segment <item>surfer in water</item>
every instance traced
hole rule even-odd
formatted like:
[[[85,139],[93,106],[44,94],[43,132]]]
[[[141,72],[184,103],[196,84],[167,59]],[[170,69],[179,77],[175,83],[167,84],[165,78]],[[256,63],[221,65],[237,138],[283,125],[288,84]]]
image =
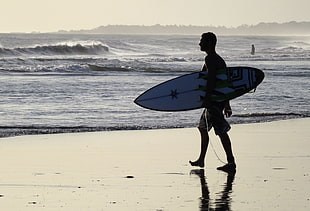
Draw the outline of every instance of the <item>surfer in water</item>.
[[[203,104],[205,108],[201,116],[198,128],[200,132],[201,136],[201,150],[199,158],[195,161],[189,161],[192,166],[204,167],[205,165],[204,161],[208,146],[209,142],[209,137],[208,133],[213,126],[216,135],[220,137],[221,142],[226,154],[227,160],[227,164],[216,169],[221,170],[227,172],[235,172],[236,168],[235,160],[233,155],[230,138],[227,132],[231,129],[230,124],[226,121],[224,116],[229,117],[233,114],[230,106],[229,101],[223,102],[214,102],[209,100],[215,88],[216,84],[216,77],[217,71],[226,68],[226,64],[222,57],[217,54],[215,48],[217,40],[216,36],[213,32],[209,32],[202,34],[200,42],[200,50],[206,52],[205,63],[203,66],[202,71],[206,71],[208,75],[207,89]]]
[[[252,44],[251,49],[251,55],[255,55],[255,48],[254,44]]]

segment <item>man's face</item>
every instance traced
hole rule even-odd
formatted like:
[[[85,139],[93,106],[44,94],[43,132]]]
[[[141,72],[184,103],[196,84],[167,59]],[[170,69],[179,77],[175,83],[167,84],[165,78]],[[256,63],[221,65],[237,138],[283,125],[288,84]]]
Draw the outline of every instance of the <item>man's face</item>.
[[[209,47],[210,43],[211,42],[209,42],[205,39],[201,38],[199,45],[200,46],[200,50],[203,51],[207,51]]]

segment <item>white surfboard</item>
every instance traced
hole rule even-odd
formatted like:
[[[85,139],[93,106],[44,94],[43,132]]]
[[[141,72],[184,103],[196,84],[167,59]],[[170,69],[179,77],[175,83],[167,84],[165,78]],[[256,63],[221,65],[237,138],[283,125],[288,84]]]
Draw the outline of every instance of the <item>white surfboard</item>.
[[[134,102],[138,105],[148,109],[160,111],[182,111],[202,108],[202,103],[204,98],[207,85],[207,77],[206,72],[195,72],[172,79],[162,83],[146,91],[136,98]],[[211,101],[221,102],[238,97],[254,89],[261,83],[264,78],[264,73],[258,69],[250,67],[229,67],[219,71],[216,76],[217,80],[216,87],[211,97]]]

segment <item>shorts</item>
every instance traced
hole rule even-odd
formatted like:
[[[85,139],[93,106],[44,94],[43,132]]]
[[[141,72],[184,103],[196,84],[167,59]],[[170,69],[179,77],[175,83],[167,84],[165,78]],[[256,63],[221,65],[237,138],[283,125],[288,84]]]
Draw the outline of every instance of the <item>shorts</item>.
[[[229,124],[226,120],[223,113],[225,103],[212,103],[212,105],[204,110],[201,116],[198,128],[200,129],[204,129],[210,131],[212,128],[213,126],[216,135],[220,135],[228,132],[231,128]]]

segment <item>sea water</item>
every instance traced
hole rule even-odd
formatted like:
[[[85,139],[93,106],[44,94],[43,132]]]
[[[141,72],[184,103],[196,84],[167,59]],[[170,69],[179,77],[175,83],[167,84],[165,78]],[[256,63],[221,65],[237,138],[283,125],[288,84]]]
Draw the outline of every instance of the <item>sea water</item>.
[[[99,35],[77,34],[0,34],[0,137],[15,135],[49,133],[89,131],[143,129],[196,127],[200,116],[202,109],[182,112],[162,112],[147,110],[136,105],[132,102],[137,96],[152,86],[172,78],[191,72],[200,71],[204,61],[205,53],[200,51],[199,45],[200,35],[195,36],[175,35]],[[265,74],[265,79],[258,87],[254,93],[249,93],[231,101],[233,115],[228,121],[233,124],[271,121],[290,118],[309,117],[310,113],[309,101],[310,53],[310,36],[218,36],[217,52],[225,59],[228,66],[249,66],[261,69]],[[255,55],[251,54],[251,45],[255,45]]]

